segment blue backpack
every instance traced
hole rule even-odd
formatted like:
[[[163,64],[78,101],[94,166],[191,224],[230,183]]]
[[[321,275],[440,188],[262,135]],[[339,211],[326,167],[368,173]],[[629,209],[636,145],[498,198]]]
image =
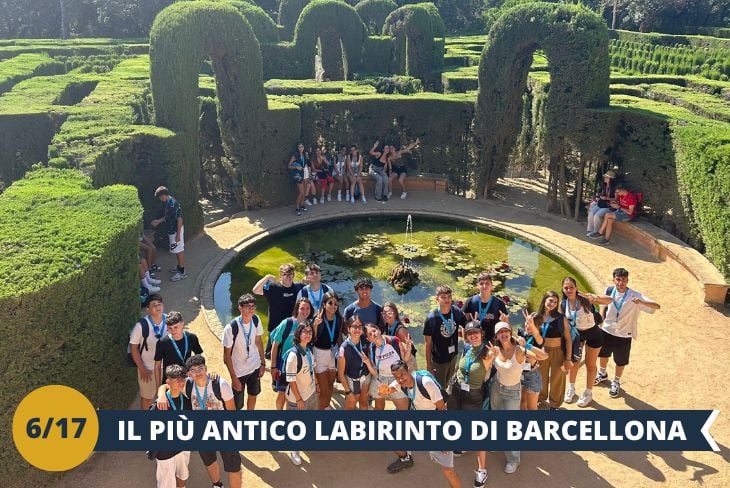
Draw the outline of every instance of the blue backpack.
[[[430,378],[438,387],[442,396],[444,403],[448,401],[449,394],[443,387],[438,380],[434,377],[432,373],[426,370],[418,370],[414,372],[414,377],[416,386],[423,397],[431,400],[430,394],[426,388],[423,383],[423,378],[426,377]],[[414,407],[411,399],[408,397],[412,410]],[[402,391],[406,393],[405,387],[401,387]]]

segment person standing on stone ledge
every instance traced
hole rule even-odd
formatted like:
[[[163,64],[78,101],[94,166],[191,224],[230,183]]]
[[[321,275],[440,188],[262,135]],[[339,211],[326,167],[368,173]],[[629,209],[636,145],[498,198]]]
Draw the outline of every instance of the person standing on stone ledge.
[[[170,280],[174,282],[187,278],[185,271],[184,230],[182,211],[179,202],[171,195],[169,190],[164,186],[159,186],[155,192],[155,197],[165,204],[165,210],[164,217],[151,221],[151,226],[156,227],[164,221],[169,241],[169,251],[176,256],[177,264],[176,268],[170,271],[174,273]]]

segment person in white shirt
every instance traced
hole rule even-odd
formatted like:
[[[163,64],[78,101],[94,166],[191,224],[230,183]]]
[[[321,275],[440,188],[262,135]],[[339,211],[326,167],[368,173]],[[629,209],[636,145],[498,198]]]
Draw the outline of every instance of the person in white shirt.
[[[255,306],[255,297],[250,294],[245,294],[238,299],[238,307],[241,315],[230,322],[224,329],[222,343],[224,350],[224,362],[229,372],[234,393],[236,409],[242,409],[244,393],[248,393],[246,404],[246,409],[251,410],[255,409],[256,399],[261,390],[260,379],[265,371],[265,363],[262,339],[263,331],[263,326],[258,316],[254,314]]]
[[[154,358],[158,341],[167,334],[166,319],[162,297],[158,294],[153,294],[148,297],[147,302],[148,315],[139,320],[132,329],[129,340],[131,357],[137,367],[138,375],[138,382],[140,389],[140,409],[145,411],[149,409],[155,397],[158,386],[154,373],[155,362]],[[145,337],[144,328],[147,333]]]
[[[629,361],[632,340],[638,339],[638,317],[640,312],[652,313],[660,309],[660,305],[639,292],[628,288],[629,272],[623,268],[616,268],[613,272],[613,286],[608,287],[605,294],[610,300],[604,311],[604,320],[600,327],[604,334],[603,345],[599,354],[600,366],[594,384],[598,385],[608,380],[607,367],[609,357],[613,356],[616,366],[615,377],[611,384],[608,395],[614,399],[620,395],[620,382],[625,368]]]

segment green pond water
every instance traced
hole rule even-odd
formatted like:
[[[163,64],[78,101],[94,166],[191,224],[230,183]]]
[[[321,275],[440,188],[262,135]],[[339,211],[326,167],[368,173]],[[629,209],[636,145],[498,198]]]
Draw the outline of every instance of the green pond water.
[[[305,262],[316,261],[322,269],[322,281],[332,287],[341,298],[341,310],[357,298],[352,285],[358,277],[369,276],[373,282],[372,299],[378,303],[395,302],[401,314],[409,316],[411,333],[415,343],[422,342],[422,324],[430,310],[436,306],[435,287],[447,283],[454,291],[454,302],[464,300],[476,293],[475,278],[480,271],[487,269],[494,270],[496,295],[507,297],[512,326],[521,325],[521,309],[536,310],[543,293],[549,290],[560,291],[562,277],[576,276],[580,290],[590,290],[585,281],[571,267],[545,252],[538,246],[488,228],[455,221],[413,218],[413,231],[406,249],[406,217],[362,217],[311,224],[270,238],[243,252],[226,267],[216,282],[214,297],[216,312],[222,324],[227,324],[237,313],[237,298],[250,291],[255,283],[266,274],[277,276],[279,264],[290,262],[297,266],[296,280],[302,280]],[[392,269],[403,260],[405,256],[419,273],[420,283],[405,293],[399,294],[387,280]],[[257,313],[266,324],[267,306],[264,297],[257,297]]]

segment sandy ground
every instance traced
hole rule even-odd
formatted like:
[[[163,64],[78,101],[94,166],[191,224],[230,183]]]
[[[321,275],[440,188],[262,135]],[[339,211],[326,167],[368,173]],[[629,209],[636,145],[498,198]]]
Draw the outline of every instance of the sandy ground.
[[[539,235],[568,249],[608,284],[612,268],[623,266],[631,271],[630,285],[662,304],[662,311],[640,318],[641,337],[632,345],[632,361],[623,376],[623,393],[619,399],[609,399],[606,387],[595,388],[593,409],[718,409],[722,412],[711,430],[722,451],[717,452],[524,452],[517,474],[503,474],[504,457],[500,452],[488,455],[489,487],[504,485],[552,487],[683,486],[730,487],[730,398],[723,389],[730,353],[725,340],[730,330],[728,314],[704,305],[697,295],[697,284],[689,279],[689,274],[666,262],[658,261],[644,250],[618,236],[610,247],[599,247],[584,238],[584,225],[541,212],[542,202],[529,180],[502,189],[502,200],[485,202],[443,195],[412,192],[407,200],[388,202],[397,207],[443,209],[497,219]],[[396,483],[408,486],[437,487],[447,486],[436,467],[424,452],[415,454],[415,468],[390,476],[384,468],[393,458],[393,453],[341,452],[306,452],[304,465],[294,468],[285,452],[243,452],[244,487],[365,487]],[[224,371],[220,342],[208,328],[199,307],[198,295],[203,278],[197,275],[207,262],[217,259],[247,234],[295,218],[289,208],[254,212],[208,231],[186,244],[190,279],[162,287],[167,308],[182,310],[191,330],[198,334],[212,370]],[[96,453],[88,462],[63,477],[56,486],[71,487],[105,487],[154,486],[155,463],[148,461],[142,452]],[[472,453],[456,459],[456,468],[464,486],[471,486],[476,463]],[[199,458],[192,454],[188,488],[211,486]],[[273,394],[265,386],[256,408],[273,408]],[[164,269],[173,264],[172,256],[164,254],[159,260]],[[584,368],[578,378],[579,392],[586,376]],[[379,208],[375,202],[367,204],[375,213]]]

